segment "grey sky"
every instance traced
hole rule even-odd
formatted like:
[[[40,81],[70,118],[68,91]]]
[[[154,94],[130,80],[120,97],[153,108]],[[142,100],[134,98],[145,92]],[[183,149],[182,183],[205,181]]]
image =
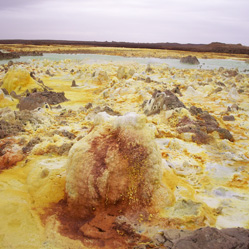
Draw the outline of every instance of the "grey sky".
[[[0,0],[0,39],[52,39],[96,41],[117,41],[140,42],[168,42],[191,43],[209,43],[215,41],[230,43],[241,43],[249,46],[249,0],[147,0],[34,0]]]

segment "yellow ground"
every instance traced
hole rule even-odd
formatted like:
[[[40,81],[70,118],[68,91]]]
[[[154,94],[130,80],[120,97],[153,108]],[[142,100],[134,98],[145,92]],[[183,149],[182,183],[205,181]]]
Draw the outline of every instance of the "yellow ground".
[[[47,125],[41,126],[34,130],[33,124],[27,124],[24,136],[28,141],[33,137],[40,136],[45,140],[36,146],[29,156],[15,166],[0,173],[0,248],[23,248],[27,249],[56,248],[84,248],[80,241],[67,238],[56,232],[57,225],[52,218],[45,228],[38,213],[42,213],[45,207],[64,198],[66,155],[60,156],[54,152],[50,152],[51,145],[58,146],[68,141],[64,137],[48,135],[48,131],[54,131],[61,128],[67,129],[78,137],[83,136],[90,130],[94,123],[90,109],[85,111],[84,106],[89,102],[93,103],[94,107],[107,105],[122,114],[131,111],[142,113],[141,105],[144,100],[148,100],[155,89],[163,90],[180,84],[183,95],[181,99],[188,108],[193,104],[210,112],[219,121],[220,126],[228,129],[233,132],[235,143],[217,138],[215,142],[209,145],[199,145],[188,141],[187,137],[176,136],[172,128],[174,122],[172,113],[164,112],[147,118],[147,123],[155,128],[155,132],[165,164],[161,185],[169,191],[158,197],[158,201],[165,203],[165,207],[158,211],[157,217],[149,222],[150,227],[163,228],[170,227],[194,229],[204,226],[215,226],[219,228],[241,226],[249,229],[249,179],[248,172],[249,168],[248,99],[248,74],[242,73],[243,78],[232,78],[228,79],[216,70],[209,71],[195,70],[166,69],[165,65],[153,65],[153,73],[143,73],[147,67],[136,63],[124,66],[134,70],[145,78],[154,76],[158,79],[149,84],[140,79],[117,79],[117,70],[119,66],[113,63],[89,65],[78,65],[73,61],[61,62],[65,67],[74,68],[74,72],[59,70],[55,62],[44,62],[43,69],[44,73],[48,67],[54,74],[53,78],[40,72],[41,68],[37,69],[37,75],[43,80],[44,84],[57,92],[64,91],[69,101],[61,104],[62,110],[44,110],[45,116],[50,120]],[[38,46],[4,45],[0,48],[17,51],[21,50],[52,51],[56,49],[73,51],[77,49],[96,51],[106,54],[146,57],[150,56],[159,57],[187,55],[191,53],[172,51],[113,48],[99,48],[60,46]],[[238,104],[241,109],[233,114],[236,120],[232,122],[226,122],[222,120],[222,113],[226,111],[227,105]],[[235,81],[238,89],[245,89],[238,99],[232,99],[228,94]],[[107,73],[109,80],[93,79],[92,74],[99,68]],[[209,95],[216,87],[218,80],[226,83],[228,89],[221,92]],[[0,107],[8,106],[16,110],[16,101],[9,102],[0,94]],[[197,58],[227,58],[233,55],[199,54]],[[197,90],[192,94],[185,94],[190,84]],[[31,71],[35,66],[32,64],[22,65],[27,71]],[[58,120],[68,122],[67,127],[59,125]],[[71,84],[74,78],[79,87],[72,88]],[[197,83],[207,82],[209,78],[213,80],[204,86]],[[4,72],[0,72],[1,78],[5,78]],[[174,113],[177,117],[182,114]],[[172,75],[176,76],[173,80]]]

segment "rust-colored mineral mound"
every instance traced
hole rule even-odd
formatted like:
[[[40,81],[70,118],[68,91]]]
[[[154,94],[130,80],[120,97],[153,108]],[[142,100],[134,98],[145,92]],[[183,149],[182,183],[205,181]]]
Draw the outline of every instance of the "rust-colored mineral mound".
[[[152,202],[154,192],[159,188],[159,184],[161,180],[161,156],[154,140],[154,135],[152,130],[146,125],[146,117],[131,113],[124,116],[112,118],[96,126],[92,132],[74,145],[70,151],[67,166],[66,191],[70,214],[83,218],[87,218],[100,210],[111,208],[117,210],[117,213],[136,210],[136,212],[143,207],[149,206]]]

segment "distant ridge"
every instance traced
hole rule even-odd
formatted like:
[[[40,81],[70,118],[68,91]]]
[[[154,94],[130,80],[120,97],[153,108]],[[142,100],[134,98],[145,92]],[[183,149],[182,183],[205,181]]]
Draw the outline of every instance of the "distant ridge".
[[[165,43],[143,43],[123,42],[119,42],[111,41],[113,42],[104,41],[106,42],[96,41],[79,41],[57,40],[27,40],[15,39],[11,40],[10,39],[6,40],[0,40],[0,44],[15,44],[38,45],[82,45],[102,47],[113,47],[136,48],[158,49],[179,50],[183,51],[204,52],[226,53],[233,54],[245,54],[249,55],[249,46],[244,46],[240,44],[227,44],[218,42],[214,42],[209,44],[195,44]]]

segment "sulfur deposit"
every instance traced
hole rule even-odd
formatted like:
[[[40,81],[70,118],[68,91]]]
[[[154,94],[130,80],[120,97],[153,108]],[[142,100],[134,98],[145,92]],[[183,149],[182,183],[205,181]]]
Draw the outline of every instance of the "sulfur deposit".
[[[3,83],[2,88],[6,89],[10,94],[13,90],[16,94],[20,94],[23,93],[27,90],[31,90],[37,88],[38,88],[38,86],[34,79],[31,77],[29,72],[23,68],[14,68],[16,67],[9,69],[3,80]]]
[[[248,133],[249,121],[249,67],[244,61],[232,60],[208,60],[222,56],[214,54],[192,54],[199,58],[200,65],[180,64],[179,59],[190,54],[183,52],[171,52],[178,59],[167,59],[172,65],[154,58],[146,59],[147,55],[165,57],[170,52],[155,50],[131,50],[126,53],[144,56],[141,60],[119,58],[96,60],[91,58],[79,60],[69,59],[71,55],[54,60],[45,57],[24,62],[14,62],[0,66],[0,186],[0,248],[56,248],[60,249],[75,248],[186,248],[186,244],[193,248],[248,248],[249,234],[249,173]],[[112,52],[118,54],[121,48]],[[228,64],[240,66],[231,68]]]
[[[118,117],[103,124],[96,126],[92,132],[74,145],[69,153],[69,160],[67,164],[66,192],[69,205],[69,209],[75,216],[79,216],[85,218],[92,215],[99,210],[114,206],[117,211],[122,212],[130,209],[134,212],[138,212],[143,208],[151,204],[154,192],[158,189],[162,176],[162,161],[160,153],[154,139],[154,132],[147,126],[145,117],[131,113],[124,116]]]

